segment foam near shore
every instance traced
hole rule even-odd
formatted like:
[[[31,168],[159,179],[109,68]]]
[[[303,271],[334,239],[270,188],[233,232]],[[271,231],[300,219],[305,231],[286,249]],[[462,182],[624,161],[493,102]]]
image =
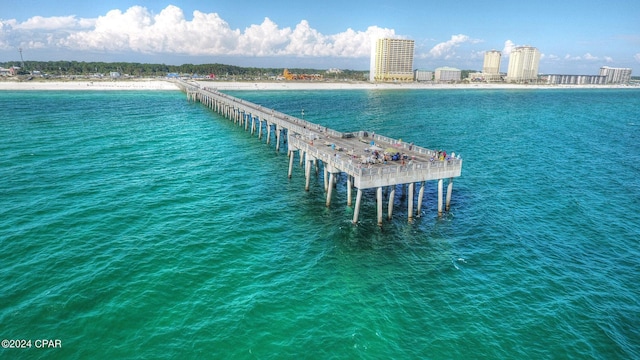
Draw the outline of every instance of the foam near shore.
[[[360,89],[368,90],[379,89],[383,90],[404,89],[535,89],[598,88],[629,88],[625,85],[545,85],[499,84],[445,84],[423,83],[380,83],[358,82],[333,82],[279,81],[271,82],[195,81],[202,86],[220,90],[337,90]],[[78,80],[65,81],[49,80],[16,81],[10,80],[0,81],[0,90],[81,90],[85,91],[96,90],[176,90],[180,89],[170,80],[152,80],[142,79],[140,80],[124,80],[102,81]]]

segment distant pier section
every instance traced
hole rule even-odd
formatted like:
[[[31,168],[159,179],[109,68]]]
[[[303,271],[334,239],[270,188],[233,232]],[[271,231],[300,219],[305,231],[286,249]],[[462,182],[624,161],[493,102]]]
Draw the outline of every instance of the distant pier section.
[[[347,206],[354,206],[353,223],[358,223],[363,190],[372,189],[376,190],[377,224],[382,226],[384,214],[383,188],[387,187],[387,217],[391,219],[397,185],[404,185],[407,198],[407,212],[409,221],[421,214],[425,188],[428,181],[437,181],[437,207],[439,216],[443,214],[443,202],[444,180],[447,180],[446,198],[444,202],[444,210],[449,211],[454,178],[461,176],[462,160],[459,156],[425,148],[367,131],[341,132],[228,95],[200,85],[179,80],[175,83],[185,92],[189,101],[199,102],[228,119],[260,139],[265,135],[267,145],[273,140],[277,152],[285,141],[289,158],[288,176],[292,177],[295,153],[299,154],[300,165],[304,165],[305,190],[309,190],[311,175],[322,166],[324,175],[324,187],[326,194],[326,207],[331,205],[333,188],[338,178],[346,174]],[[355,206],[352,202],[354,188],[356,192]]]

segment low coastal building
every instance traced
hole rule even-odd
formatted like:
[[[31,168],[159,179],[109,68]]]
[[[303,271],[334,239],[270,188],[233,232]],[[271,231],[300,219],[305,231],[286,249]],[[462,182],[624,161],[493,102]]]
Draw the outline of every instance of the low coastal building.
[[[485,74],[481,72],[470,72],[466,80],[470,81],[471,82],[480,82],[485,81],[484,76]]]
[[[420,82],[429,81],[433,81],[433,75],[434,77],[433,71],[424,70],[420,69],[416,69],[414,72],[414,77],[416,81]]]
[[[551,85],[602,85],[606,84],[606,76],[600,75],[574,75],[552,74],[547,75],[543,75],[541,78],[542,83],[545,83]]]
[[[445,83],[458,82],[461,80],[461,70],[456,68],[448,67],[440,67],[435,70],[435,82]]]
[[[18,74],[21,69],[22,68],[15,66],[13,66],[9,68],[4,68],[0,67],[0,76],[14,76],[18,75]]]
[[[615,68],[606,66],[600,67],[600,75],[605,76],[607,84],[626,84],[630,82],[631,78],[632,68]]]

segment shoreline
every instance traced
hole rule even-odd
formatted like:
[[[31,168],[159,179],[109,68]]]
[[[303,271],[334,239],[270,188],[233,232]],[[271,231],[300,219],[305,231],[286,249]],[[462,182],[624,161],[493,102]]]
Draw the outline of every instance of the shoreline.
[[[151,80],[144,79],[140,80],[125,80],[109,81],[99,80],[95,81],[89,80],[71,80],[65,81],[49,80],[14,81],[10,80],[0,81],[0,91],[6,90],[15,91],[31,90],[38,91],[96,91],[119,90],[180,90],[177,86],[170,81],[162,80]]]
[[[263,90],[395,90],[412,90],[416,89],[431,90],[443,90],[506,89],[639,89],[639,86],[619,85],[545,85],[501,84],[444,84],[422,83],[379,83],[357,82],[310,82],[282,81],[260,82],[238,81],[202,81],[194,81],[202,86],[220,90],[236,90],[240,91]],[[26,81],[0,80],[0,91],[21,91],[25,90],[46,91],[101,91],[116,90],[121,91],[125,90],[152,91],[174,91],[179,89],[172,81],[160,79],[141,79],[139,80],[116,80],[102,81],[80,80],[60,81],[56,80],[48,81],[34,80]]]

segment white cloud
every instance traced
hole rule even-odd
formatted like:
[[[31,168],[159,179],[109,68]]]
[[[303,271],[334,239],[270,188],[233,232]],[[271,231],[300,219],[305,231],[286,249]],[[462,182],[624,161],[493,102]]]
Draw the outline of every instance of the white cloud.
[[[580,56],[572,56],[571,54],[567,54],[564,56],[564,60],[571,61],[601,61],[601,58],[593,55],[589,53],[585,53],[584,55]],[[614,60],[610,57],[603,57],[604,61],[608,62],[612,62]]]
[[[267,17],[261,24],[251,25],[243,30],[230,28],[229,24],[216,13],[193,12],[191,19],[187,19],[180,8],[170,5],[156,15],[143,6],[133,6],[123,12],[117,8],[95,19],[80,19],[73,16],[44,18],[37,15],[20,24],[14,20],[0,20],[0,48],[20,47],[36,49],[48,48],[53,50],[68,49],[83,51],[133,52],[149,54],[166,53],[199,56],[293,56],[316,57],[369,57],[372,40],[381,37],[397,37],[394,30],[372,26],[364,31],[347,30],[336,34],[322,34],[305,20],[301,20],[293,29],[288,27],[282,28]]]
[[[512,51],[516,46],[514,42],[510,40],[506,40],[502,51],[502,55],[506,57],[509,57]]]
[[[230,48],[230,53],[239,55],[252,53],[252,55],[257,56],[274,55],[282,52],[288,42],[292,32],[290,28],[279,29],[278,25],[266,17],[262,24],[258,25],[253,25],[245,29],[244,33],[234,32],[227,32],[225,38],[228,39],[229,44],[235,44],[236,46]]]
[[[285,54],[292,55],[294,54],[300,56],[331,56],[327,37],[323,35],[316,30],[310,27],[309,23],[305,20],[302,20],[296,27],[289,38],[289,42],[284,52]]]
[[[640,53],[636,53],[634,56],[634,59],[639,62],[640,62]]]
[[[482,41],[470,38],[469,36],[462,34],[452,35],[450,40],[436,44],[429,52],[428,56],[434,58],[438,58],[449,59],[455,56],[455,49],[464,43],[470,42],[471,43],[477,43]]]
[[[35,16],[24,22],[14,25],[13,28],[19,30],[56,30],[63,29],[86,28],[93,25],[93,21],[86,19],[78,19],[74,16],[56,17],[49,17],[47,18],[39,16]]]
[[[591,60],[595,61],[600,59],[599,58],[590,54],[591,53],[587,53],[582,57],[586,60]]]
[[[484,50],[480,50],[478,51],[472,51],[469,58],[472,60],[475,60],[484,59],[484,58],[486,51]]]

